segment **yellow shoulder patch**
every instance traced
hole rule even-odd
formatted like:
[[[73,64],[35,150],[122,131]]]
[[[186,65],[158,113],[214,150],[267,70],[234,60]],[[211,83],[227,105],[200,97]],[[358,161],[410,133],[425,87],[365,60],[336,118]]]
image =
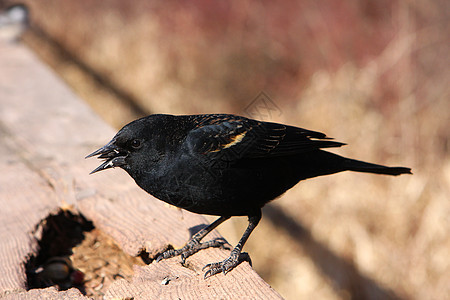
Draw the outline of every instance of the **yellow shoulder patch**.
[[[215,150],[209,151],[212,152],[219,152],[220,150],[229,148],[237,144],[242,141],[242,140],[245,136],[247,132],[244,132],[232,137],[230,142],[226,144],[222,145],[221,144],[221,148]]]

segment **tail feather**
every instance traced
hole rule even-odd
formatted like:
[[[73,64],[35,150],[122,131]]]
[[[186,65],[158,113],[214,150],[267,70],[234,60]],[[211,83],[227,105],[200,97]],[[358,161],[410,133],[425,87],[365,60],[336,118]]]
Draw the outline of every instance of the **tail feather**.
[[[389,167],[365,162],[352,159],[346,159],[344,162],[345,169],[347,170],[359,172],[374,173],[378,174],[391,175],[397,176],[403,174],[412,174],[411,169],[404,167]]]

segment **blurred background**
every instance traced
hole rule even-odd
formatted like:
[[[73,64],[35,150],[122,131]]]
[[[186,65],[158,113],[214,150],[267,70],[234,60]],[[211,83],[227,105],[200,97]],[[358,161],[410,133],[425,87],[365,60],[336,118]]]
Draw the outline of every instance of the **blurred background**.
[[[450,72],[450,1],[426,0],[226,1],[157,1],[23,0],[30,12],[30,26],[22,41],[49,65],[106,121],[117,129],[135,118],[154,113],[186,114],[209,113],[233,113],[269,121],[281,122],[322,132],[350,145],[334,151],[342,155],[386,165],[411,167],[414,175],[395,178],[364,174],[344,173],[302,182],[265,208],[263,220],[244,247],[250,254],[256,271],[286,299],[448,299],[450,292],[450,90],[449,86]],[[218,230],[233,244],[237,242],[247,224],[246,218],[235,218]],[[17,2],[0,0],[0,9]]]

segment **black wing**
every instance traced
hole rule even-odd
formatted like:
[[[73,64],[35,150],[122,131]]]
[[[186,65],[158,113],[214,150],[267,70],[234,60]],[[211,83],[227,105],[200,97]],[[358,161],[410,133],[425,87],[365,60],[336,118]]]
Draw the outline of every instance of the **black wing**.
[[[196,127],[187,135],[186,142],[190,150],[199,153],[212,156],[219,155],[228,157],[232,160],[243,158],[258,158],[274,156],[287,156],[315,150],[322,148],[339,147],[345,144],[332,141],[322,133],[276,123],[264,122],[254,120],[243,117],[231,115],[205,115],[196,117]]]

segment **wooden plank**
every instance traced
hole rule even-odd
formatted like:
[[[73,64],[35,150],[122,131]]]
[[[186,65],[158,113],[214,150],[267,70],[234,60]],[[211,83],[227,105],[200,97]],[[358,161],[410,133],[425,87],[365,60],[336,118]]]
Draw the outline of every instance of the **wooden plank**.
[[[37,295],[35,291],[24,292],[25,282],[23,267],[24,256],[35,250],[35,238],[29,234],[40,220],[58,207],[72,205],[93,222],[96,228],[110,235],[125,252],[135,257],[144,249],[151,258],[170,244],[176,247],[182,246],[197,227],[208,222],[201,216],[171,208],[139,189],[131,178],[121,170],[102,172],[92,176],[87,175],[99,162],[92,160],[84,160],[84,156],[109,140],[115,132],[107,126],[54,75],[25,48],[17,44],[2,44],[0,48],[0,125],[2,138],[0,146],[2,156],[7,158],[0,165],[3,171],[1,176],[0,205],[5,208],[0,219],[0,237],[2,241],[0,249],[0,271],[3,277],[0,281],[0,295],[7,293],[25,296]],[[207,263],[224,259],[230,252],[219,249],[208,249],[188,258],[188,267],[181,266],[179,257],[141,267],[136,265],[133,281],[117,280],[108,288],[106,298],[135,297],[155,298],[163,295],[169,298],[195,299],[204,298],[254,298],[277,299],[282,298],[253,271],[247,262],[242,263],[232,272],[226,275],[220,274],[204,281],[202,267]],[[82,294],[72,291],[65,295],[74,298],[81,298]],[[47,296],[52,297],[56,292],[49,287]],[[167,285],[160,283],[167,275],[170,280]],[[210,237],[219,237],[215,231]]]
[[[4,128],[0,128],[0,158],[0,168],[2,171],[0,178],[0,205],[1,209],[0,230],[0,271],[2,275],[0,278],[0,296],[3,292],[14,290],[20,291],[25,289],[26,277],[23,263],[26,257],[29,253],[35,252],[37,246],[36,237],[31,234],[35,226],[51,211],[57,208],[58,205],[55,196],[47,182],[38,174],[30,170],[20,155],[17,145],[14,145],[8,133],[4,131]]]

